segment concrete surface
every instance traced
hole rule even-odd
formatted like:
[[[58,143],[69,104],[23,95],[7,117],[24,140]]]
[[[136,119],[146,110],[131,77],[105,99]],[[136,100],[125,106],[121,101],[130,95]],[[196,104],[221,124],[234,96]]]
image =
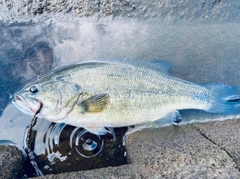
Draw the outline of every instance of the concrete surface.
[[[194,124],[194,127],[199,131],[201,135],[227,153],[229,157],[231,157],[234,162],[236,163],[238,171],[239,169],[240,171],[240,140],[239,136],[240,130],[240,120],[229,120],[225,121],[217,122],[213,122],[198,124]]]
[[[138,0],[73,0],[34,0],[10,0],[0,0],[0,9],[1,7],[0,17],[2,20],[15,21],[21,21],[38,20],[43,17],[39,16],[40,15],[58,16],[62,15],[65,17],[95,17],[96,19],[104,17],[119,18],[123,17],[132,18],[138,18],[144,20],[156,20],[177,21],[183,19],[193,21],[209,21],[209,19],[216,21],[216,20],[227,21],[240,21],[239,10],[239,0],[233,0],[229,1],[223,0],[203,0],[199,1],[183,0],[150,0],[146,1]]]
[[[141,163],[146,166],[147,171],[151,173],[158,168],[158,170],[153,177],[157,177],[159,173],[160,177],[174,178],[238,178],[240,177],[237,165],[228,153],[210,140],[206,138],[193,127],[189,125],[187,126],[172,126],[160,129],[152,130],[146,130],[131,137],[128,143],[128,149],[130,161],[134,163]],[[237,138],[237,133],[235,133],[235,138]],[[155,165],[155,169],[150,168]]]
[[[240,178],[239,167],[240,169],[239,156],[240,147],[239,138],[239,125],[240,120],[228,120],[226,121],[202,123],[203,124],[196,123],[191,125],[177,126],[171,126],[155,129],[147,129],[130,135],[126,143],[128,159],[129,164],[117,167],[110,167],[86,171],[72,172],[55,175],[49,175],[37,178],[46,178],[51,179],[60,178]],[[0,145],[0,174],[1,172],[0,178],[17,178],[17,173],[22,169],[23,160],[21,152],[15,146],[10,146]]]
[[[130,164],[117,167],[111,167],[87,171],[75,172],[56,175],[50,175],[43,177],[48,179],[63,178],[145,178],[214,178],[240,178],[239,165],[237,161],[238,155],[240,148],[238,136],[239,129],[231,132],[224,132],[226,135],[220,133],[226,129],[237,128],[236,124],[239,123],[239,120],[231,120],[223,122],[214,122],[210,123],[181,126],[171,126],[163,128],[143,130],[132,135],[128,138],[126,145]],[[206,135],[210,137],[212,133],[215,137],[215,139],[209,139]],[[218,144],[217,140],[226,142],[224,142]],[[211,132],[204,133],[204,129]],[[229,150],[226,149],[228,145]]]

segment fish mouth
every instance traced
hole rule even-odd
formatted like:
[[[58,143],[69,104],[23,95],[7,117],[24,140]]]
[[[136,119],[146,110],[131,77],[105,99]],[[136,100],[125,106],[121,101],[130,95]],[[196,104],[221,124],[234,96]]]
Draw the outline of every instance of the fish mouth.
[[[12,102],[18,109],[27,114],[31,115],[35,114],[37,110],[32,107],[31,106],[27,100],[23,97],[20,95],[14,95],[14,100],[13,98]],[[41,106],[41,102],[37,101],[38,100],[32,99],[38,102],[39,104],[39,106]],[[38,108],[39,110],[39,107]]]

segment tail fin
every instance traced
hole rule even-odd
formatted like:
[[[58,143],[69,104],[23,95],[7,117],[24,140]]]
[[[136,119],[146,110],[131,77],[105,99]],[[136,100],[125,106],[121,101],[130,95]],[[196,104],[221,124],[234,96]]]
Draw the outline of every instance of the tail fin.
[[[209,110],[207,110],[208,112],[224,114],[235,114],[239,113],[240,115],[240,97],[238,91],[238,87],[236,86],[229,86],[217,84],[208,84],[203,86],[209,89],[211,93],[210,98],[212,104]]]

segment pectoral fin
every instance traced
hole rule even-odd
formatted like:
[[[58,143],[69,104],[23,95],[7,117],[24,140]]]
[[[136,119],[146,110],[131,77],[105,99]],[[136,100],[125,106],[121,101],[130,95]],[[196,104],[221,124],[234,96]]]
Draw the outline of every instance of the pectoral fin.
[[[97,113],[101,112],[106,109],[107,105],[109,104],[110,96],[107,94],[100,94],[92,96],[91,97],[85,100],[79,102],[78,105],[81,106],[82,110],[82,113]]]

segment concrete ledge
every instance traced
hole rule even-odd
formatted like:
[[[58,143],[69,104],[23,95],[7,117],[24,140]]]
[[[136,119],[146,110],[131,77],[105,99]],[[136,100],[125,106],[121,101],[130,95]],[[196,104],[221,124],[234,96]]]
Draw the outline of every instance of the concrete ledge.
[[[128,142],[129,157],[132,163],[136,163],[144,165],[147,173],[153,174],[153,177],[159,176],[169,178],[236,178],[240,177],[238,169],[236,169],[237,165],[230,156],[226,152],[209,140],[204,137],[196,130],[192,126],[188,125],[189,126],[172,126],[164,128],[160,128],[155,130],[146,130],[136,135],[133,135]]]
[[[240,173],[238,169],[238,163],[236,163],[237,156],[240,146],[235,140],[238,136],[238,131],[231,133],[231,140],[228,140],[228,137],[224,138],[229,142],[224,145],[226,149],[224,149],[216,143],[204,136],[209,134],[204,134],[204,130],[215,132],[218,128],[220,133],[227,128],[230,129],[236,127],[237,120],[222,122],[215,122],[203,124],[180,126],[171,126],[163,128],[143,130],[143,131],[130,135],[126,144],[130,164],[117,167],[111,167],[87,171],[66,173],[57,175],[49,175],[44,177],[49,179],[62,178],[142,178],[240,178]],[[216,133],[216,140],[221,140],[223,136]],[[234,146],[232,150],[228,151],[227,146],[229,147]],[[216,128],[216,125],[222,127]],[[230,152],[233,156],[229,156]],[[236,156],[232,153],[235,152]]]
[[[239,136],[240,132],[240,120],[228,120],[226,121],[217,122],[213,122],[198,124],[193,124],[196,128],[206,139],[210,141],[228,154],[236,164],[237,165],[237,169],[240,170],[240,140]]]
[[[217,20],[224,21],[240,21],[239,12],[239,2],[235,0],[230,1],[210,0],[197,1],[185,0],[180,0],[176,1],[170,0],[149,0],[147,1],[139,0],[66,0],[58,1],[60,0],[44,0],[40,1],[36,0],[27,1],[23,0],[13,0],[11,1],[0,1],[0,6],[1,10],[0,15],[1,20],[6,21],[20,21],[39,20],[45,15],[51,16],[55,15],[69,17],[94,17],[97,19],[103,17],[108,17],[117,18],[121,17],[134,18],[138,18],[142,20],[153,20],[176,21],[182,19],[193,21]]]

